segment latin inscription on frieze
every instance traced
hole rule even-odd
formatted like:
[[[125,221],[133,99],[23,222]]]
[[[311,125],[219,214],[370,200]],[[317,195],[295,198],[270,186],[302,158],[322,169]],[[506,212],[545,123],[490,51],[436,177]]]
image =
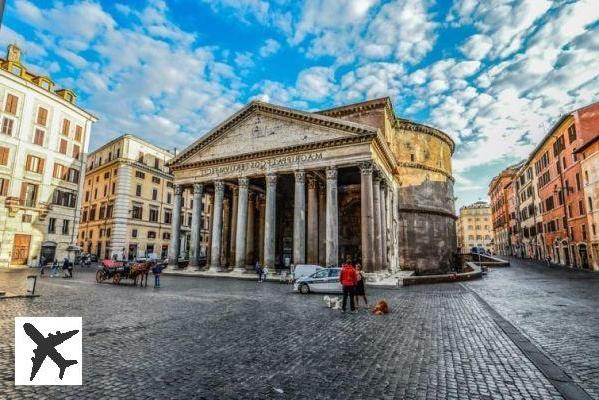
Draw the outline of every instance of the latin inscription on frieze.
[[[234,164],[203,168],[198,171],[197,176],[202,177],[212,175],[246,174],[250,173],[263,172],[285,168],[291,168],[300,166],[307,163],[316,162],[322,160],[323,156],[322,152],[313,153],[293,155],[284,156],[261,160],[257,160]]]

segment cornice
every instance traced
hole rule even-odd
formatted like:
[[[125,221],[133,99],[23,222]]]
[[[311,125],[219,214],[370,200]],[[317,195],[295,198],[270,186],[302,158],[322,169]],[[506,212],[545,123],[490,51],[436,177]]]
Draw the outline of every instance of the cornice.
[[[400,207],[399,210],[400,213],[410,213],[429,214],[443,216],[456,220],[459,218],[456,215],[450,212],[437,209],[426,208],[406,207]]]
[[[413,168],[420,169],[429,171],[442,174],[443,175],[453,182],[455,182],[455,178],[445,170],[438,168],[429,166],[421,163],[413,162],[398,162],[396,167]]]
[[[376,135],[372,132],[371,134],[335,139],[326,141],[314,142],[293,146],[251,153],[247,153],[228,157],[206,160],[187,164],[171,166],[171,170],[175,171],[179,170],[183,170],[226,163],[237,162],[280,155],[293,152],[335,147],[359,143],[371,142]]]
[[[399,119],[394,120],[394,128],[400,129],[422,133],[434,136],[443,141],[450,147],[451,155],[453,155],[455,148],[455,143],[451,137],[445,133],[435,128],[425,125],[417,123],[407,120]]]
[[[153,168],[147,165],[134,160],[127,159],[123,158],[115,158],[108,162],[96,167],[93,169],[85,171],[86,179],[89,174],[98,173],[109,167],[112,167],[117,164],[123,164],[135,167],[144,171],[163,178],[173,180],[173,175],[164,172]]]
[[[387,109],[393,116],[393,108],[389,97],[385,97],[383,98],[375,99],[359,103],[343,106],[333,108],[315,112],[317,114],[325,115],[333,117],[337,117],[349,115],[354,114],[361,112],[373,110],[383,108]]]

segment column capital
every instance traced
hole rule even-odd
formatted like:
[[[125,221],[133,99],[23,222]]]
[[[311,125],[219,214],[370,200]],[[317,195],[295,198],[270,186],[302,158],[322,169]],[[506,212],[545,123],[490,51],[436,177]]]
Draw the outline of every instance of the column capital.
[[[299,183],[303,183],[305,182],[306,174],[304,170],[295,170],[294,173],[295,181]]]
[[[253,202],[257,197],[256,193],[252,191],[249,191],[248,196],[248,200],[249,202]]]
[[[329,180],[336,180],[337,178],[337,168],[334,166],[330,167],[327,167],[326,170],[326,179]]]
[[[199,183],[194,183],[193,186],[193,194],[202,193],[203,189],[203,184]]]
[[[375,170],[375,173],[373,175],[373,179],[375,183],[380,184],[383,180],[383,179],[381,175],[378,171]]]
[[[266,176],[266,183],[268,186],[272,186],[276,185],[277,179],[277,174],[275,173],[268,173]]]
[[[373,173],[373,163],[370,161],[359,162],[359,167],[362,175],[368,175]]]
[[[180,196],[181,195],[183,190],[182,185],[176,184],[174,186],[174,192],[176,196]]]
[[[240,188],[247,189],[249,186],[249,178],[245,177],[242,177],[238,178],[238,183]]]
[[[316,178],[311,174],[310,174],[307,176],[308,186],[309,189],[316,189],[317,187],[318,182]]]
[[[235,185],[232,189],[232,195],[236,197],[238,196],[239,192],[239,188],[236,186]]]
[[[215,181],[214,183],[215,193],[216,191],[220,192],[223,192],[224,190],[225,185],[224,182],[219,180],[220,181]]]

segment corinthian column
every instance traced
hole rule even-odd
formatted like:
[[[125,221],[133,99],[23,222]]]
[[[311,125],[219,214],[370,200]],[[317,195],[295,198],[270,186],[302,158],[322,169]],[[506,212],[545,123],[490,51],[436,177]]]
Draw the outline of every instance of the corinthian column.
[[[374,210],[373,208],[374,230],[374,258],[375,262],[374,267],[375,271],[380,269],[382,265],[381,242],[381,215],[380,186],[381,180],[377,173],[374,178],[373,193],[373,202]]]
[[[373,213],[373,167],[371,162],[365,162],[360,164],[361,178],[361,239],[362,265],[365,272],[372,272],[374,269],[374,257],[373,250],[374,246],[373,241],[374,232]]]
[[[265,220],[265,197],[261,194],[258,198],[259,219],[258,236],[258,242],[257,246],[258,250],[258,260],[262,266],[264,262],[264,254]]]
[[[266,175],[266,194],[265,217],[264,251],[264,264],[273,271],[275,266],[275,237],[276,229],[275,231],[276,215],[276,191],[277,175],[273,173]]]
[[[236,234],[237,221],[238,207],[238,187],[234,187],[232,193],[232,198],[231,213],[232,211],[229,246],[230,244],[229,257],[229,264],[235,266],[235,262]]]
[[[296,171],[295,174],[294,212],[294,224],[293,247],[293,260],[294,264],[305,264],[305,171]]]
[[[238,203],[236,244],[235,267],[235,272],[245,272],[245,249],[246,239],[245,241],[247,218],[248,194],[249,179],[244,177],[239,178],[239,194]]]
[[[318,211],[319,215],[318,224],[318,263],[324,266],[326,263],[326,195],[325,186],[319,183],[318,188]]]
[[[334,167],[329,167],[326,171],[326,186],[327,190],[326,195],[326,265],[329,266],[338,264],[338,203],[337,180],[337,169]]]
[[[189,266],[197,268],[199,265],[200,249],[201,243],[200,239],[201,235],[201,215],[203,204],[202,205],[203,185],[196,182],[193,186],[193,201],[192,218],[190,244],[190,259]]]
[[[385,181],[381,181],[380,198],[381,220],[381,268],[385,268],[388,266],[387,245],[387,218],[386,195],[386,186]]]
[[[180,218],[181,214],[182,200],[182,189],[180,185],[175,185],[174,192],[175,192],[174,201],[174,206],[172,215],[171,228],[171,240],[169,248],[169,264],[177,268],[180,250],[181,242]]]
[[[307,264],[318,264],[318,211],[317,186],[316,178],[311,175],[308,178],[308,197],[307,218],[308,222],[307,237]]]
[[[215,272],[220,272],[221,270],[220,260],[221,252],[221,236],[222,230],[223,208],[224,184],[222,181],[215,181],[214,184],[215,192],[214,199],[212,228],[211,253],[210,271]]]
[[[250,192],[248,196],[247,229],[246,227],[245,265],[247,273],[251,273],[253,270],[254,259],[255,255],[254,248],[254,236],[255,226],[254,222],[255,216],[255,202],[256,196],[254,192]]]

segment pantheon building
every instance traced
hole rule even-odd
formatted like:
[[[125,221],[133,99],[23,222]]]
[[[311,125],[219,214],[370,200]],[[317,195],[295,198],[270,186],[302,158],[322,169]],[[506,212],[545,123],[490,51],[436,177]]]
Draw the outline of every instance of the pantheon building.
[[[191,230],[189,236],[189,268],[206,268],[212,271],[252,271],[257,261],[273,270],[296,264],[338,265],[348,257],[361,263],[366,272],[375,273],[395,272],[400,269],[414,270],[423,275],[446,270],[456,247],[455,216],[451,165],[454,143],[448,135],[437,129],[397,117],[388,97],[315,112],[305,112],[254,100],[205,134],[170,161],[169,165],[174,175],[175,197],[169,260],[172,265],[182,256],[180,220],[182,191],[190,190],[193,195]],[[204,216],[202,208],[211,214],[208,238],[202,237]],[[199,244],[208,240],[208,253],[205,258]]]

